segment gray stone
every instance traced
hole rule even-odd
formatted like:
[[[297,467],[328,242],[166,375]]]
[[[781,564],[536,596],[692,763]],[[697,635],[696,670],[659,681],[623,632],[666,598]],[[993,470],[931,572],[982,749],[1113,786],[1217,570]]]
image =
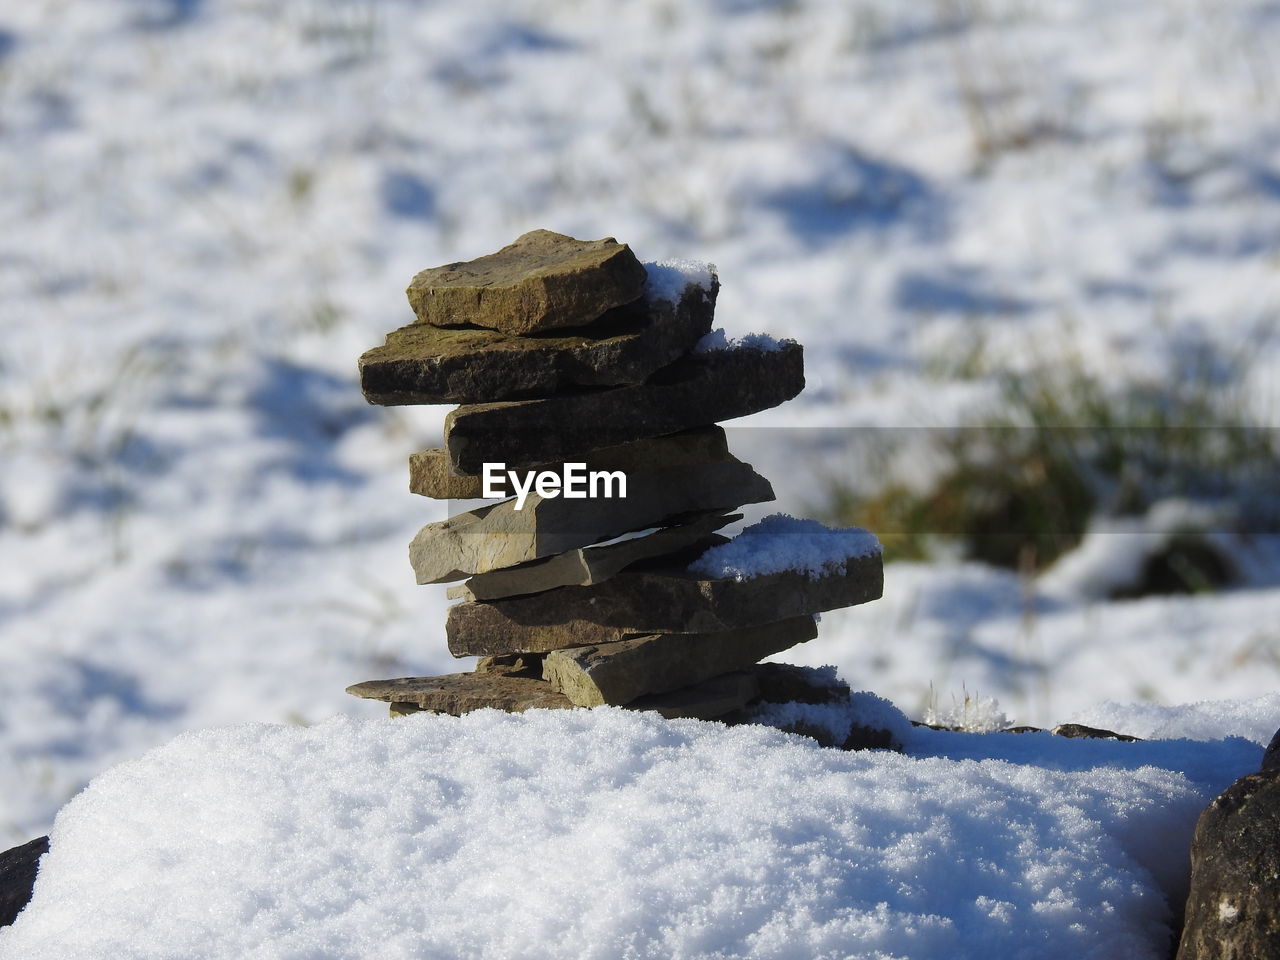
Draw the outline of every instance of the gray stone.
[[[814,638],[818,632],[812,616],[803,616],[774,623],[707,634],[663,634],[637,637],[606,644],[557,650],[546,655],[542,673],[551,685],[579,706],[628,703],[644,695],[666,692],[693,685],[716,676],[750,667],[764,657]]]
[[[484,328],[442,328],[419,322],[388,333],[384,345],[369,350],[359,358],[360,384],[368,402],[385,405],[489,402],[514,398],[545,397],[571,388],[638,384],[689,350],[712,326],[716,290],[689,285],[677,303],[643,300],[614,309],[585,328],[528,336],[518,336]]]
[[[564,709],[574,705],[543,680],[504,676],[491,673],[467,673],[430,677],[418,677],[364,682],[348,687],[346,692],[357,697],[381,700],[398,705],[401,713],[408,712],[406,704],[427,711],[457,715],[488,707],[510,712],[519,712],[535,708]]]
[[[723,429],[717,426],[709,426],[666,436],[650,438],[591,451],[570,460],[585,463],[588,471],[602,470],[631,472],[640,469],[651,469],[654,465],[679,466],[725,461],[731,459]],[[454,474],[446,449],[432,448],[410,455],[410,492],[435,499],[479,499],[483,493],[482,477],[478,474]],[[529,469],[558,469],[562,463],[542,463]]]
[[[627,475],[627,497],[575,499],[530,496],[518,510],[514,499],[486,506],[423,527],[410,544],[410,561],[420,584],[451,581],[551,556],[630,532],[656,526],[689,513],[732,509],[740,505],[773,500],[771,485],[740,460],[733,459],[721,463],[640,470]]]
[[[37,875],[40,858],[49,850],[49,837],[41,837],[0,853],[0,928],[11,925],[30,900]]]
[[[534,593],[569,585],[590,585],[604,581],[634,563],[683,550],[696,544],[714,545],[708,538],[716,530],[740,518],[741,514],[713,513],[686,524],[664,528],[648,535],[570,551],[515,567],[480,574],[447,590],[448,599],[490,600]]]
[[[758,690],[754,675],[749,672],[736,672],[712,678],[696,685],[665,693],[642,696],[626,705],[626,709],[657,712],[668,719],[689,718],[708,720],[716,719],[741,708],[756,696]]]
[[[445,417],[445,445],[455,472],[479,474],[485,462],[506,462],[510,468],[574,458],[598,448],[671,433],[751,414],[777,405],[797,395],[804,387],[803,352],[799,345],[789,341],[774,350],[740,347],[685,357],[655,373],[645,384],[532,400],[458,406]]]
[[[584,587],[568,586],[528,596],[485,602],[460,603],[449,608],[447,626],[449,649],[456,656],[543,652],[569,647],[616,642],[636,635],[662,633],[714,633],[867,602],[881,597],[883,578],[880,554],[849,559],[844,570],[812,578],[803,573],[788,571],[743,580],[702,578],[680,567],[624,571],[600,584]]]
[[[1177,960],[1212,960],[1280,957],[1280,769],[1272,768],[1240,778],[1210,804],[1197,821],[1191,852],[1191,883]]]
[[[607,310],[636,300],[642,293],[647,273],[628,247],[610,238],[594,241],[581,241],[545,230],[531,231],[495,253],[474,260],[423,270],[414,277],[405,293],[419,321],[438,326],[475,325],[521,335],[543,330],[582,326],[602,316]]]

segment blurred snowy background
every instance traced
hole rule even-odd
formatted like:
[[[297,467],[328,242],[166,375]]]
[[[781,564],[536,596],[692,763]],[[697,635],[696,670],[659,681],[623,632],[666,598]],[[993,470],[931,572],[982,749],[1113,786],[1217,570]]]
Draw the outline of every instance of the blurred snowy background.
[[[444,507],[406,493],[407,453],[438,442],[444,408],[370,409],[356,386],[355,357],[411,317],[402,289],[419,268],[485,254],[534,227],[627,241],[643,260],[688,256],[717,263],[723,287],[717,316],[732,335],[759,330],[805,343],[809,389],[733,434],[731,442],[752,460],[751,439],[816,436],[814,426],[895,438],[1045,411],[1045,404],[1001,407],[1064,370],[1066,421],[1098,413],[1071,398],[1192,387],[1218,425],[1246,425],[1268,466],[1280,375],[1280,4],[1266,2],[742,0],[471,0],[46,0],[0,7],[0,646],[0,848],[46,831],[55,811],[96,773],[188,729],[249,720],[302,723],[383,711],[342,693],[356,680],[456,670],[443,645],[444,588],[414,586],[406,543]],[[1268,506],[1266,484],[1228,485],[1209,507],[1151,497],[1058,561],[998,567],[965,560],[955,545],[888,566],[883,601],[824,617],[820,639],[780,659],[837,666],[851,685],[889,697],[913,717],[996,700],[1012,721],[1082,721],[1105,698],[1140,705],[1272,693],[1280,676],[1280,590],[1268,538],[1221,515]],[[1233,585],[1161,597],[1109,598],[1152,543],[1197,522],[1234,569]],[[793,511],[843,517],[853,488],[889,484],[867,461],[834,476],[818,457],[772,463],[758,461]],[[928,473],[898,464],[900,483]]]

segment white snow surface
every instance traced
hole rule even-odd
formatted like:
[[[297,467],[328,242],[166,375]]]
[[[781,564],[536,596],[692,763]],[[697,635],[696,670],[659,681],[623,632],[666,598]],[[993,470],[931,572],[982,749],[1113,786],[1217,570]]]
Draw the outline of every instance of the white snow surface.
[[[676,302],[689,286],[707,290],[711,289],[716,274],[714,265],[700,261],[676,258],[643,263],[646,270],[645,296],[649,299]]]
[[[729,578],[742,581],[769,574],[791,571],[804,573],[812,578],[843,572],[849,560],[861,558],[882,552],[882,546],[874,534],[859,528],[833,528],[814,520],[797,518],[784,514],[772,514],[743,529],[727,542],[709,548],[688,565],[689,571],[712,578]]]
[[[765,727],[735,727],[603,708],[587,711],[478,712],[462,718],[428,715],[372,721],[338,717],[312,728],[251,724],[193,732],[103,774],[59,813],[30,905],[0,936],[0,959],[25,960],[330,957],[445,958],[866,958],[907,957],[1159,960],[1167,951],[1170,896],[1185,879],[1184,847],[1198,813],[1212,795],[1260,761],[1261,748],[1250,741],[1115,743],[1027,735],[912,732],[906,753],[837,751]]]

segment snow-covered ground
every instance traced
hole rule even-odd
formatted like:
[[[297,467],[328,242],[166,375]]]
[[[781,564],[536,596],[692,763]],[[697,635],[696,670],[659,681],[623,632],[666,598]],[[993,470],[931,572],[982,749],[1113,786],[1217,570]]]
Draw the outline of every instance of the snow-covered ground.
[[[1186,851],[1199,810],[1235,777],[1257,767],[1262,747],[1246,739],[1117,741],[1069,740],[1047,734],[962,734],[912,729],[900,713],[895,724],[908,752],[845,753],[763,727],[675,721],[608,707],[589,710],[371,720],[336,718],[309,729],[257,724],[193,732],[103,775],[60,813],[30,906],[0,937],[3,960],[77,960],[81,958],[592,958],[867,958],[1164,960],[1174,907],[1186,897]],[[1270,725],[1280,697],[1191,718],[1225,727]]]
[[[892,428],[978,422],[993,383],[965,372],[975,352],[999,366],[1046,362],[1068,347],[1104,376],[1159,375],[1197,351],[1249,357],[1243,389],[1260,423],[1276,424],[1280,354],[1273,332],[1280,297],[1280,12],[1273,3],[971,0],[709,0],[412,2],[408,0],[48,0],[0,7],[0,527],[0,847],[38,835],[91,777],[183,732],[245,721],[302,724],[382,712],[342,693],[352,681],[456,670],[443,645],[444,587],[415,587],[405,556],[409,539],[444,508],[405,493],[407,453],[438,442],[443,409],[369,409],[355,384],[355,357],[410,317],[402,290],[417,269],[492,251],[531,227],[628,241],[643,260],[683,256],[716,262],[722,284],[717,321],[734,337],[757,331],[805,343],[809,387],[795,402],[756,418],[731,443],[815,426]],[[991,696],[1019,723],[1125,718],[1134,734],[1161,727],[1160,704],[1268,695],[1280,679],[1280,591],[1266,584],[1216,595],[1106,603],[1067,570],[1036,584],[974,564],[889,565],[883,601],[823,617],[821,638],[780,659],[837,666],[853,686],[887,696],[913,717]],[[795,514],[813,494],[814,469],[764,450],[759,465]],[[852,769],[870,761],[822,756],[823,769]],[[1227,724],[1204,736],[1266,735]],[[710,746],[719,734],[681,733]]]

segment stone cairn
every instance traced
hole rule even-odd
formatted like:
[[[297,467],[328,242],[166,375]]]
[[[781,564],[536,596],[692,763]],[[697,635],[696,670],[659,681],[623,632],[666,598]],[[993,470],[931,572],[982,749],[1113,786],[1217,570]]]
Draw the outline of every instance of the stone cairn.
[[[410,491],[435,499],[472,499],[497,494],[508,498],[423,527],[409,548],[418,583],[452,582],[446,633],[451,654],[480,657],[474,673],[363,682],[347,689],[352,695],[388,701],[394,716],[423,710],[457,715],[486,706],[508,711],[612,704],[679,717],[747,720],[750,704],[835,701],[849,694],[832,673],[758,661],[816,636],[816,613],[877,599],[883,586],[879,544],[866,531],[832,530],[814,522],[774,516],[728,540],[715,531],[740,518],[734,509],[775,499],[770,483],[728,452],[720,422],[754,413],[793,398],[804,386],[802,347],[753,335],[737,345],[711,330],[719,279],[710,265],[682,262],[642,265],[627,246],[608,239],[587,243],[540,229],[489,256],[419,272],[406,292],[417,319],[359,358],[362,389],[371,404],[462,404],[447,415],[443,446],[410,456]]]

